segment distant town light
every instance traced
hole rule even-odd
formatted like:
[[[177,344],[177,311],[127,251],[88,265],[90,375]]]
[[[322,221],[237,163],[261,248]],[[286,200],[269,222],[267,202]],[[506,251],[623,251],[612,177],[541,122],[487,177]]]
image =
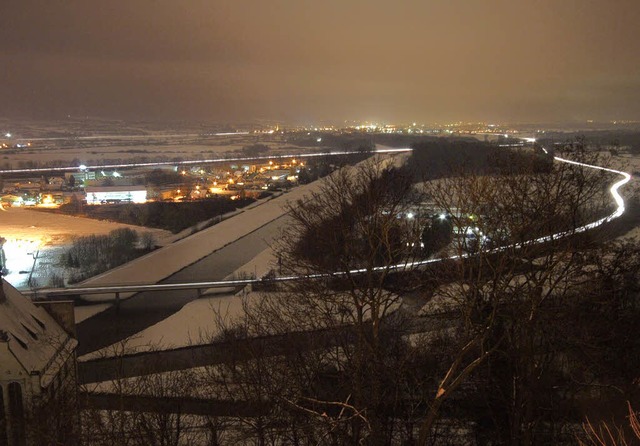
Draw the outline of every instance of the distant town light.
[[[7,133],[6,132],[5,137],[10,138],[12,137],[12,134],[11,133]]]
[[[83,171],[87,170],[87,166],[83,164],[82,164],[78,166],[81,171]]]

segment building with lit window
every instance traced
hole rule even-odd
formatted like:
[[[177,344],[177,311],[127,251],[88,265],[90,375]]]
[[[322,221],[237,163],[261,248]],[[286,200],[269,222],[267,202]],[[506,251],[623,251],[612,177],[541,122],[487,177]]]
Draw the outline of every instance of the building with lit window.
[[[45,444],[42,440],[49,437],[51,444],[63,444],[57,441],[75,431],[76,397],[77,385],[75,351],[77,344],[74,334],[72,303],[47,303],[50,312],[37,306],[8,283],[0,278],[0,445],[19,446]]]

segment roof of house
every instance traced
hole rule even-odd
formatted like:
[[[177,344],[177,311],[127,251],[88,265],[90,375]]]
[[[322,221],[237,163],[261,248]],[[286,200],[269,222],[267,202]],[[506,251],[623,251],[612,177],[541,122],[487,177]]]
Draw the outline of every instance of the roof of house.
[[[77,345],[77,341],[64,331],[56,321],[42,308],[36,306],[5,280],[1,279],[0,294],[0,342],[8,343],[9,350],[28,374],[36,373],[41,376],[41,386],[46,387],[52,378],[50,370],[56,369],[61,365],[59,359],[65,360]]]

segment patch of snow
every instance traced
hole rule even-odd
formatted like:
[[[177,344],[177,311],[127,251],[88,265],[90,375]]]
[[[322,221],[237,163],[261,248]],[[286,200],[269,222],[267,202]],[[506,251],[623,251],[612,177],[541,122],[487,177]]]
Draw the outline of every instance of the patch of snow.
[[[74,306],[75,322],[77,324],[111,307],[112,304],[103,303],[105,304],[99,304],[78,306]]]
[[[178,312],[117,344],[89,353],[78,358],[81,362],[99,358],[163,349],[168,349],[197,344],[208,341],[220,334],[220,321],[230,322],[243,315],[243,297],[239,295],[227,295],[207,297],[195,300],[187,304]]]
[[[160,349],[167,349],[197,344],[211,339],[219,334],[220,326],[220,321],[230,323],[243,315],[243,295],[248,299],[259,298],[255,293],[247,295],[242,292],[232,296],[234,289],[224,288],[215,288],[205,291],[203,297],[187,304],[177,312],[165,319],[127,339],[120,343],[87,354],[78,359],[84,361],[123,353],[117,349],[117,345],[124,345],[124,353],[132,353]],[[273,263],[273,252],[268,248],[226,278],[229,279],[247,274],[260,274],[255,277],[260,277],[268,271]],[[76,308],[92,308],[97,306],[95,305]],[[226,291],[226,295],[220,294]]]

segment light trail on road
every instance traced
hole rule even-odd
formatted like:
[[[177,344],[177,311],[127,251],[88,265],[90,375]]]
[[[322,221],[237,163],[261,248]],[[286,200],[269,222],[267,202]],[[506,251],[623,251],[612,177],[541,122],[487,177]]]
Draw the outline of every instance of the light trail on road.
[[[8,169],[0,170],[0,174],[56,172],[71,171],[105,169],[114,169],[148,167],[156,167],[170,165],[174,166],[185,165],[213,164],[218,163],[283,159],[284,158],[309,158],[329,156],[337,156],[359,154],[383,154],[407,152],[413,151],[411,148],[387,148],[383,149],[376,149],[369,152],[357,151],[347,151],[333,152],[333,151],[314,153],[282,154],[269,156],[247,157],[218,158],[199,160],[173,161],[134,163],[124,163],[104,165],[97,165],[83,166],[82,170],[79,166],[54,167],[44,168],[14,169]]]
[[[630,181],[632,177],[629,173],[605,167],[583,163],[558,157],[553,157],[556,161],[612,173],[622,176],[623,178],[611,185],[609,191],[617,206],[616,210],[607,216],[595,221],[569,231],[565,231],[533,239],[526,242],[503,246],[486,251],[485,254],[499,253],[513,248],[520,249],[528,245],[544,243],[587,231],[600,226],[622,216],[626,209],[624,199],[619,193],[619,189]],[[279,276],[268,280],[272,282],[282,282],[339,277],[363,274],[369,272],[384,272],[408,270],[449,260],[459,260],[469,258],[476,254],[465,253],[448,257],[437,258],[377,267],[371,269],[363,268],[331,273],[323,273],[293,276]],[[263,282],[263,279],[247,279],[240,281],[220,281],[212,282],[173,284],[174,287],[186,286],[190,285],[194,288],[203,288],[208,287],[212,288],[239,285],[246,285]],[[88,294],[111,292],[118,292],[123,286],[107,286],[105,287],[83,287],[77,291]],[[75,291],[73,287],[65,289],[39,290],[42,294],[58,295]],[[379,153],[407,152],[413,149],[382,149]],[[164,286],[153,284],[141,285],[151,291],[156,287],[160,290]],[[545,154],[550,153],[543,148]]]
[[[544,243],[587,231],[600,226],[622,216],[626,209],[624,200],[618,190],[632,179],[629,173],[609,168],[579,162],[558,157],[553,157],[556,161],[617,174],[624,177],[612,185],[609,191],[617,206],[616,210],[608,216],[569,231],[565,231],[533,239],[526,242],[503,246],[486,251],[485,254],[491,254],[505,251],[512,248],[519,249],[529,245]],[[365,268],[336,272],[329,274],[314,274],[302,276],[275,277],[272,281],[292,281],[306,279],[315,279],[363,274],[369,272],[384,272],[408,270],[415,269],[419,267],[442,262],[446,260],[459,260],[469,258],[477,255],[472,253],[465,253],[447,257],[437,258],[377,267],[370,269]],[[543,147],[545,154],[550,153]]]
[[[484,253],[488,254],[497,253],[513,248],[520,249],[527,245],[545,243],[589,230],[600,226],[622,216],[626,209],[624,199],[619,193],[619,189],[630,181],[632,177],[629,173],[609,168],[583,163],[554,156],[554,160],[565,163],[608,172],[620,175],[624,178],[614,183],[610,188],[609,191],[617,206],[616,210],[609,215],[600,219],[574,229],[553,234],[541,237],[524,242],[500,247],[489,250]],[[468,258],[476,254],[466,253],[443,258],[430,259],[421,261],[411,262],[384,267],[377,267],[372,270],[377,271],[394,271],[406,269],[413,269],[417,267],[440,262],[447,260],[458,260]],[[355,270],[349,271],[348,274],[354,274],[363,273],[367,271],[366,269]],[[545,154],[549,153],[546,149],[542,148]]]

